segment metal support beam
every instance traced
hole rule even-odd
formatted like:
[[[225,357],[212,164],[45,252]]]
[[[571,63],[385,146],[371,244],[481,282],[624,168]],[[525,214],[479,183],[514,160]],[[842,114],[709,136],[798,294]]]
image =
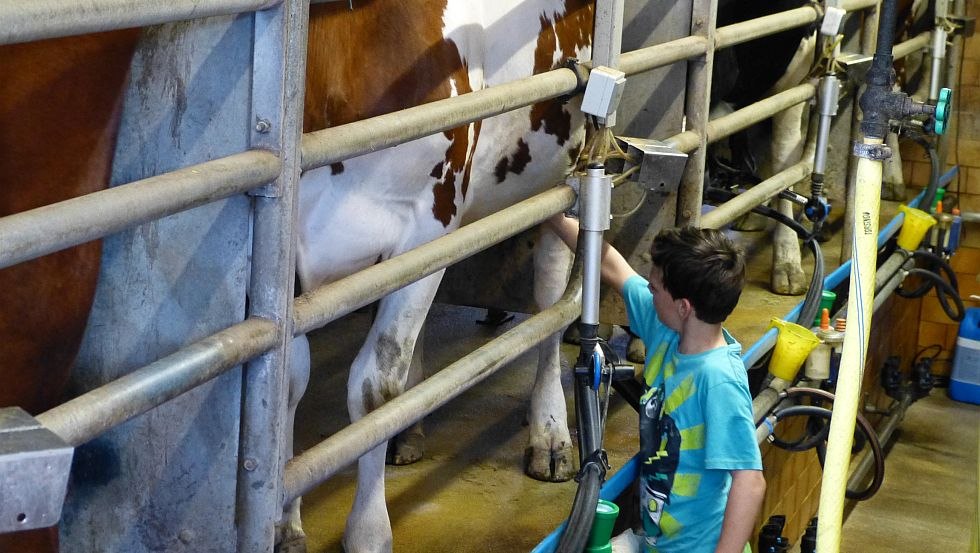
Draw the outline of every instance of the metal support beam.
[[[690,154],[681,183],[676,218],[676,225],[698,224],[701,209],[707,146],[707,127],[709,119],[711,80],[714,56],[714,48],[710,48],[703,56],[689,62],[685,106],[686,128],[698,133],[698,144]],[[691,35],[703,37],[709,45],[715,43],[715,30],[717,11],[717,0],[693,0]]]
[[[735,198],[719,206],[701,218],[701,226],[705,228],[719,228],[728,223],[749,212],[755,207],[767,201],[808,176],[812,170],[812,161],[806,160],[800,162],[761,182]]]
[[[295,266],[295,227],[300,166],[300,146],[307,46],[308,0],[286,0],[280,7],[255,13],[252,69],[253,73],[251,121],[255,122],[250,141],[252,146],[280,152],[283,167],[274,184],[255,198],[251,280],[249,288],[249,316],[265,318],[277,322],[276,347],[247,364],[243,372],[243,389],[239,451],[238,488],[236,519],[238,532],[237,551],[245,553],[273,553],[276,527],[283,514],[282,491],[283,466],[290,452],[285,451],[287,387],[286,365],[292,340],[294,272]]]

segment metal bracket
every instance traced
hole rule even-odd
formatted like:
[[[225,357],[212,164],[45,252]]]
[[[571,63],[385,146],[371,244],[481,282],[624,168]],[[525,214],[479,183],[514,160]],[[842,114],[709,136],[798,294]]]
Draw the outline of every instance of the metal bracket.
[[[0,533],[4,533],[48,527],[57,523],[61,516],[74,451],[71,445],[43,426],[23,409],[16,407],[0,408]]]
[[[638,165],[638,169],[631,179],[645,189],[665,196],[678,190],[688,158],[687,154],[660,141],[640,138],[626,137],[617,137],[617,139],[627,151],[628,158],[632,161],[627,161],[624,167],[624,172]]]
[[[976,18],[971,16],[950,16],[946,19],[956,27],[950,34],[959,34],[965,39],[973,36],[976,28]]]
[[[837,61],[842,67],[849,81],[858,85],[864,84],[866,75],[871,66],[871,64],[874,56],[856,53],[846,53],[838,56]]]
[[[888,159],[892,156],[892,152],[891,148],[884,144],[867,144],[856,141],[852,143],[852,154],[856,156],[865,158],[874,161],[883,161]]]

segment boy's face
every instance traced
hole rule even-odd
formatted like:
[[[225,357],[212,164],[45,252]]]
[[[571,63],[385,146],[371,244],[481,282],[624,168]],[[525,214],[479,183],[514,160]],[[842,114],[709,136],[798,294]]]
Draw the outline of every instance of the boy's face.
[[[654,266],[649,276],[649,289],[653,295],[653,303],[659,318],[668,328],[679,332],[681,327],[681,315],[677,305],[679,300],[675,300],[671,294],[667,291],[663,284],[662,271],[659,267]]]

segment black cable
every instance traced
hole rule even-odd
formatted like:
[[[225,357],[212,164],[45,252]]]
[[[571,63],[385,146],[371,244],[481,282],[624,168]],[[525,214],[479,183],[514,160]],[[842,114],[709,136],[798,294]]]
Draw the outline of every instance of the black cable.
[[[823,292],[824,266],[824,261],[820,247],[814,233],[810,232],[798,222],[769,207],[761,206],[756,206],[751,211],[770,218],[786,226],[795,232],[810,249],[814,257],[814,269],[808,289],[799,314],[795,323],[808,327],[817,316]],[[707,191],[710,199],[714,201],[727,201],[739,195],[730,191],[710,187]]]
[[[583,467],[579,476],[579,483],[568,520],[556,549],[556,553],[581,553],[586,545],[595,515],[599,497],[599,490],[605,471],[597,462],[588,462]]]

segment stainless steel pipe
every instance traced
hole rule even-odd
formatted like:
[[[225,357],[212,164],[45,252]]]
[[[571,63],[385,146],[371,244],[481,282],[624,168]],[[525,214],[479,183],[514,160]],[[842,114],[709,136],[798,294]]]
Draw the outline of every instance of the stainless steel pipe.
[[[89,0],[85,2],[74,0],[32,0],[28,1],[8,1],[0,3],[0,44],[18,43],[57,37],[152,25],[168,22],[222,15],[228,15],[265,9],[278,4],[280,0],[171,0],[167,2],[147,2],[143,0]]]
[[[279,173],[280,161],[274,154],[264,151],[248,151],[87,195],[0,218],[0,269],[8,266],[98,238],[143,223],[247,191],[273,180]]]
[[[701,227],[706,228],[719,228],[741,216],[751,211],[754,207],[767,201],[786,189],[807,177],[812,169],[812,161],[806,160],[793,165],[756,185],[733,199],[721,205],[701,218]]]
[[[277,325],[271,321],[254,318],[242,322],[187,346],[168,356],[40,414],[37,418],[45,426],[70,444],[77,447],[128,420],[146,412],[212,379],[226,371],[268,350],[276,343]]]
[[[382,443],[476,384],[574,320],[580,312],[581,266],[579,262],[576,277],[572,279],[562,298],[553,306],[544,310],[485,345],[435,374],[288,462],[285,471],[284,493],[287,504],[318,485],[377,445]]]
[[[296,298],[294,310],[294,333],[298,335],[320,327],[359,308],[383,297],[391,292],[444,268],[503,240],[519,233],[572,206],[575,201],[575,193],[569,186],[560,186],[518,203],[511,207],[486,217],[412,250],[349,276],[325,285]]]

